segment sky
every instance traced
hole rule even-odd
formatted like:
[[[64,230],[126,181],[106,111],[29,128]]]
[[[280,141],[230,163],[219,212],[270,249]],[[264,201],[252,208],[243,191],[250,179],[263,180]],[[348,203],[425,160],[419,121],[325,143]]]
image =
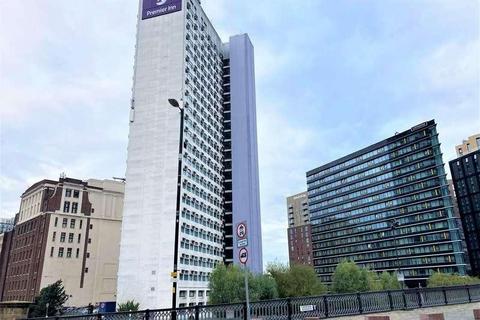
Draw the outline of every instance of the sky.
[[[286,196],[306,190],[305,172],[431,119],[437,120],[445,163],[455,158],[455,146],[467,137],[480,131],[480,0],[270,0],[256,1],[202,0],[203,6],[223,40],[237,33],[248,33],[255,47],[258,136],[264,263],[288,261]],[[137,0],[93,0],[71,1],[49,0],[0,1],[0,217],[11,217],[18,211],[20,195],[28,186],[44,178],[57,179],[63,171],[67,176],[81,179],[123,177],[125,173],[129,107],[133,71]]]

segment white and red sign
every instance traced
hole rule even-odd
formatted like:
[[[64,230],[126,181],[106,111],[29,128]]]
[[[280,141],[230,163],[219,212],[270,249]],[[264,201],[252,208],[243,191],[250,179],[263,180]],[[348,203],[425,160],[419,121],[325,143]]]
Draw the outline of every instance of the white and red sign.
[[[248,252],[247,248],[241,248],[239,251],[239,259],[240,263],[244,264],[245,265],[247,263],[248,259]]]
[[[240,240],[242,239],[246,239],[247,237],[247,227],[246,222],[240,222],[242,223],[238,223],[236,229],[237,238]]]

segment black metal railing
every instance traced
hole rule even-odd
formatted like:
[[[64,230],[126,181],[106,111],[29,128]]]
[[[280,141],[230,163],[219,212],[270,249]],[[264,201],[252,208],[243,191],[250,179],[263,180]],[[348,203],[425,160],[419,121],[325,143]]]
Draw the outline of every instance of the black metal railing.
[[[323,319],[340,316],[356,315],[401,310],[408,310],[420,308],[468,303],[475,302],[480,302],[480,285],[399,290],[346,294],[327,295],[314,297],[304,297],[254,302],[250,304],[250,317],[265,320],[293,320],[309,318],[314,319]],[[131,312],[104,313],[85,315],[60,316],[45,318],[29,318],[32,319],[44,319],[59,320],[63,319],[94,320],[219,320],[223,319],[240,320],[247,320],[247,307],[245,303],[233,304],[199,306],[174,309],[147,310]]]

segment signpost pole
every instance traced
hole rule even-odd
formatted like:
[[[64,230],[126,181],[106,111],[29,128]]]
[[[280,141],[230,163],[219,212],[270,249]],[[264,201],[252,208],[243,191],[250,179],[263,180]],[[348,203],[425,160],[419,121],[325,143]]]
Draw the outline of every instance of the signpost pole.
[[[250,311],[249,294],[248,275],[248,269],[246,265],[246,263],[244,266],[245,282],[246,303],[246,315],[247,313],[246,319],[249,320],[250,320]]]
[[[247,226],[246,221],[236,224],[236,245],[239,249],[238,256],[239,261],[244,267],[245,289],[245,296],[246,300],[245,307],[246,307],[244,320],[250,320],[250,310],[249,295],[248,272],[247,264],[248,258],[248,239]]]

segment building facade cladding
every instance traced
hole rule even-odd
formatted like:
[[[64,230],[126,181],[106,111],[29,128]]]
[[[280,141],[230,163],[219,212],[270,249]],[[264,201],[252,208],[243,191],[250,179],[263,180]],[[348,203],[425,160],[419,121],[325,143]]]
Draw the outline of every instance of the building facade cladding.
[[[48,232],[48,225],[50,216],[48,214],[35,217],[17,225],[13,232],[13,238],[8,260],[8,265],[5,280],[5,286],[1,301],[33,301],[35,297],[40,291],[41,280],[44,258],[44,254],[47,240]]]
[[[289,259],[290,265],[298,264],[305,265],[313,265],[312,241],[311,232],[311,224],[306,224],[304,225],[296,226],[288,228]]]
[[[453,218],[452,200],[449,194],[435,121],[431,120],[338,160],[308,172],[307,179],[309,198],[309,208],[312,227],[313,257],[316,270],[323,281],[329,282],[337,264],[344,259],[354,260],[359,264],[375,270],[402,271],[409,284],[423,281],[435,271],[465,273],[465,265],[463,249],[459,233]],[[393,222],[398,222],[398,227],[392,228]]]
[[[469,153],[480,149],[480,134],[476,134],[469,137],[465,140],[463,140],[462,144],[456,146],[457,157],[460,157]]]
[[[5,285],[6,276],[11,248],[13,235],[13,231],[5,232],[0,235],[0,243],[1,241],[0,250],[0,301],[4,301],[3,300]]]
[[[225,149],[230,148],[231,152],[224,155],[231,158],[231,198],[225,193],[226,208],[233,208],[233,226],[246,221],[248,233],[248,250],[249,254],[247,266],[252,272],[261,273],[263,269],[260,207],[259,190],[258,161],[256,115],[255,79],[254,66],[254,49],[247,34],[243,34],[230,37],[229,42],[224,49],[224,58],[228,59],[228,66],[225,70],[229,76],[229,82],[224,85],[225,93],[230,93],[230,97],[225,97],[225,109],[230,108],[230,122],[225,121],[225,133],[230,133],[230,142],[225,142]],[[239,264],[239,249],[233,236],[233,263]],[[231,207],[226,202],[231,199]]]
[[[475,151],[454,160],[449,163],[458,203],[461,217],[472,270],[472,274],[480,276],[480,151]]]
[[[287,197],[287,204],[288,226],[287,234],[289,250],[289,260],[290,264],[302,264],[313,265],[312,255],[311,228],[308,207],[308,192],[303,192],[292,196]]]
[[[181,10],[143,20],[144,5],[153,5],[151,0],[140,1],[132,103],[126,177],[128,182],[126,189],[124,219],[122,234],[117,298],[118,302],[134,299],[144,308],[172,307],[173,298],[177,307],[206,303],[208,299],[208,279],[212,270],[217,264],[228,260],[227,245],[224,224],[233,223],[235,212],[229,217],[225,215],[224,190],[224,144],[225,130],[223,96],[223,44],[204,12],[198,0],[169,0],[161,6],[181,6]],[[180,116],[167,102],[171,97],[180,100],[184,108],[183,132],[180,136]],[[180,174],[180,199],[178,217],[178,233],[176,237],[177,182]],[[172,297],[172,274],[177,269],[177,279]],[[183,150],[179,160],[179,145],[181,135]],[[237,189],[234,185],[230,195],[235,195]]]
[[[36,183],[23,194],[12,237],[5,276],[5,284],[2,293],[2,301],[18,300],[32,301],[42,288],[60,279],[63,280],[66,293],[70,296],[67,302],[67,306],[84,306],[101,302],[115,300],[119,250],[118,245],[120,240],[121,218],[123,207],[123,183],[105,180],[92,180],[84,181],[63,177],[59,181],[45,180]]]
[[[465,255],[464,254],[467,272],[471,272],[471,268],[470,263],[468,252],[468,247],[466,243],[465,233],[464,233],[462,221],[456,196],[455,191],[453,180],[449,179],[448,178],[447,182],[450,195],[452,199],[453,210],[454,220],[456,224],[459,231],[459,234],[462,241],[462,244]]]
[[[288,197],[287,198],[288,227],[296,227],[305,225],[310,223],[309,213],[308,208],[308,192],[304,192]]]

